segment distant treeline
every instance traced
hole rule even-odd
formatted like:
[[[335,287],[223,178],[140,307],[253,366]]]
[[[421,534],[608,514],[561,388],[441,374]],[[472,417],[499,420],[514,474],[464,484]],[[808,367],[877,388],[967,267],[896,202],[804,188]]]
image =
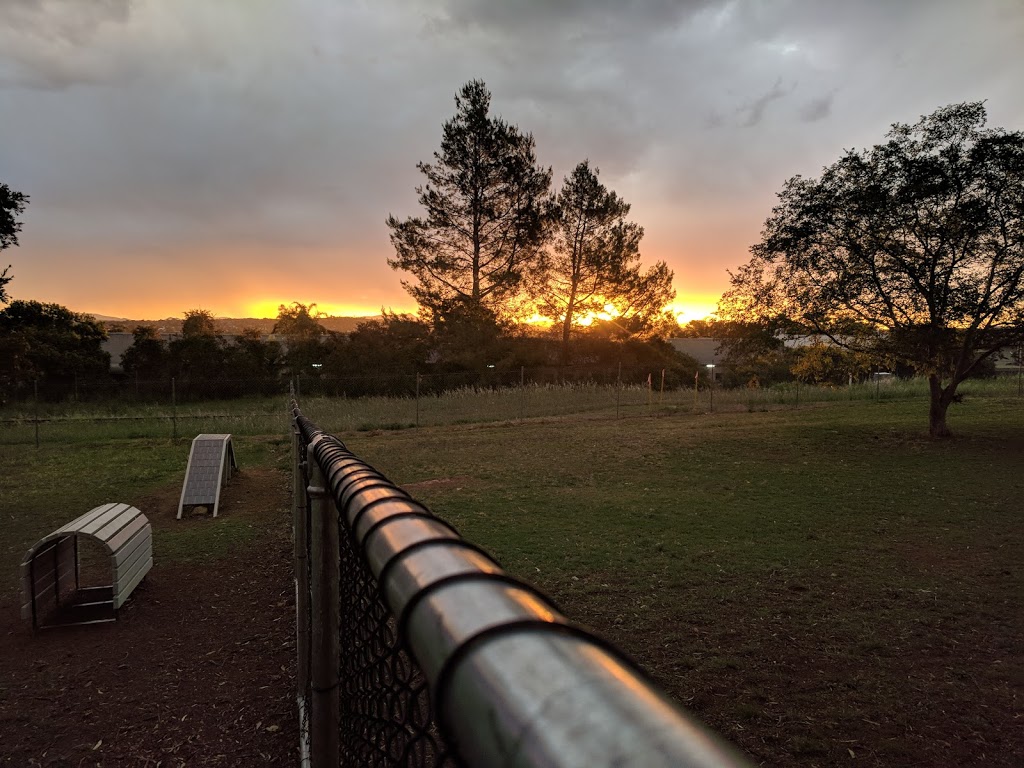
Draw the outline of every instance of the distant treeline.
[[[665,339],[633,337],[615,323],[598,321],[573,339],[573,365],[565,365],[560,334],[545,328],[501,324],[492,316],[452,311],[432,323],[413,316],[392,314],[361,322],[348,334],[328,330],[311,307],[298,303],[283,307],[273,327],[273,338],[253,327],[229,337],[218,332],[213,315],[203,310],[186,311],[179,333],[169,341],[150,324],[133,328],[133,343],[121,357],[122,373],[110,373],[110,356],[101,348],[107,332],[96,321],[57,305],[17,300],[0,313],[0,396],[5,400],[25,399],[34,395],[51,400],[108,396],[123,392],[166,399],[167,384],[174,379],[178,397],[231,397],[282,392],[293,378],[325,382],[317,391],[348,396],[411,394],[417,386],[425,393],[466,386],[502,386],[529,377],[550,381],[614,381],[620,366],[628,372],[643,370],[664,378],[666,388],[690,384],[703,369],[694,359],[678,352]]]

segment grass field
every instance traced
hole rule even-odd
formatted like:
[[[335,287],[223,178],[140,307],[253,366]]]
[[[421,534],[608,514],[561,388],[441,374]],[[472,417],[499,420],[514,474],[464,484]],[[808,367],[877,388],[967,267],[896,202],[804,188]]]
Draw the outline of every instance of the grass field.
[[[682,404],[650,408],[641,403],[616,418],[614,402],[581,416],[379,431],[324,402],[303,403],[309,416],[457,526],[464,536],[491,551],[508,570],[539,585],[571,616],[610,638],[647,668],[678,700],[761,762],[777,765],[1024,765],[1024,643],[1020,600],[1024,590],[1024,400],[984,391],[953,408],[949,421],[958,438],[936,443],[925,438],[927,402],[913,393],[879,400],[838,398],[791,408],[749,408],[740,400],[727,412],[695,413]],[[0,549],[7,563],[4,589],[14,589],[18,558],[37,537],[95,503],[167,484],[182,476],[187,440],[135,438],[83,440],[45,446],[0,445],[0,508],[7,523],[0,533]],[[225,521],[214,538],[202,527],[162,531],[156,546],[178,561],[246,546],[248,532]],[[279,466],[287,460],[283,436],[238,438],[242,467]],[[221,431],[199,421],[198,431]]]
[[[438,394],[415,397],[305,397],[302,405],[308,415],[329,423],[337,431],[360,431],[492,422],[578,414],[625,417],[670,413],[749,412],[797,408],[829,402],[887,402],[922,399],[928,394],[925,380],[891,380],[840,387],[812,386],[791,383],[762,388],[658,390],[657,384],[626,383],[621,386],[586,383],[546,384],[490,388],[463,387]],[[0,445],[60,444],[128,439],[191,437],[200,432],[225,432],[248,437],[286,432],[285,396],[204,401],[176,405],[169,402],[136,403],[127,401],[98,402],[20,403],[0,408]],[[1021,383],[1011,376],[985,380],[968,380],[958,390],[965,399],[1022,396]]]

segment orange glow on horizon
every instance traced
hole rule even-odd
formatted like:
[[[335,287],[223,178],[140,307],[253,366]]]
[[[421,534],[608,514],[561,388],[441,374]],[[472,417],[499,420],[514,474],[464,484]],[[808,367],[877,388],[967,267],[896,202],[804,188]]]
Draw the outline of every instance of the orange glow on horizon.
[[[381,314],[381,306],[374,307],[326,302],[308,301],[299,301],[307,306],[315,305],[315,310],[324,315],[338,317],[375,317]],[[284,305],[290,307],[296,299],[280,300],[262,299],[244,303],[246,316],[254,318],[277,318],[279,314],[279,306]],[[415,313],[415,308],[396,308],[386,307],[390,311],[395,311],[400,314],[407,313]]]
[[[717,307],[717,296],[710,300],[698,296],[696,301],[676,302],[666,308],[675,314],[681,325],[696,319],[703,319],[714,313]],[[382,308],[347,304],[324,302],[302,301],[305,305],[316,304],[316,310],[327,316],[346,317],[364,317],[379,316]],[[260,318],[277,318],[280,305],[291,306],[295,299],[283,300],[264,299],[246,302],[244,306],[247,317]],[[617,316],[612,305],[608,303],[603,311],[585,315],[577,320],[576,324],[586,327],[591,325],[597,320],[611,320]],[[524,321],[532,325],[552,324],[552,319],[535,312]],[[389,311],[412,314],[416,314],[416,307],[386,307]]]

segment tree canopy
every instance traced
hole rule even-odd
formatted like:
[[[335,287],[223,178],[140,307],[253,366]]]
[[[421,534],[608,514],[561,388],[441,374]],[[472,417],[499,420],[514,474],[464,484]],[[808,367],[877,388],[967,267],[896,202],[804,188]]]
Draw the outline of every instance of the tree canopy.
[[[626,220],[631,206],[598,181],[599,170],[584,161],[566,178],[557,198],[557,209],[552,246],[540,274],[541,313],[561,324],[563,358],[567,358],[570,334],[581,318],[601,311],[616,298],[629,293],[639,278],[639,244],[644,232],[640,226]]]
[[[18,245],[17,235],[21,228],[21,223],[17,217],[23,213],[29,200],[28,196],[11,189],[7,184],[0,183],[0,251]],[[5,288],[12,278],[9,274],[10,266],[0,271],[0,303],[5,303],[9,300]]]
[[[387,261],[392,268],[410,273],[414,279],[401,283],[423,308],[433,312],[459,301],[500,310],[502,301],[519,292],[524,272],[536,263],[543,240],[550,207],[551,170],[537,165],[533,136],[489,113],[491,95],[483,82],[475,80],[464,85],[455,99],[457,114],[444,124],[440,151],[434,153],[435,162],[416,165],[428,183],[415,189],[426,215],[402,221],[391,215],[387,221],[396,255]]]
[[[826,335],[837,345],[895,364],[907,364],[929,379],[931,394],[929,429],[933,437],[947,436],[946,412],[960,382],[1000,348],[1019,344],[1024,336],[1024,132],[985,128],[986,109],[981,102],[944,106],[913,125],[894,124],[883,143],[863,151],[849,150],[816,179],[794,176],[785,184],[748,263],[731,276],[732,286],[719,307],[720,316],[744,320],[784,317],[806,332]]]
[[[0,396],[10,395],[20,389],[30,388],[33,381],[42,381],[43,389],[62,380],[84,375],[105,375],[109,372],[110,357],[101,347],[106,335],[101,325],[87,315],[77,314],[58,304],[46,304],[35,301],[14,300],[0,312]]]
[[[326,329],[320,324],[319,320],[324,317],[323,313],[318,311],[315,303],[307,305],[296,301],[290,305],[279,304],[277,321],[274,326],[273,333],[285,336],[292,340],[306,340],[315,339],[327,333]]]

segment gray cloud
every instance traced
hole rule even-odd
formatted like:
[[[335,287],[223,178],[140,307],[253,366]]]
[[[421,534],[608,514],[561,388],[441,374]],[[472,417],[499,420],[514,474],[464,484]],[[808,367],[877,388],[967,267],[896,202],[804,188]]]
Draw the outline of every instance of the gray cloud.
[[[822,96],[814,98],[806,102],[799,110],[799,115],[802,121],[807,122],[815,122],[825,119],[831,114],[833,101],[835,94],[831,92]]]
[[[748,128],[757,126],[763,118],[765,111],[771,103],[783,99],[792,88],[783,88],[781,76],[775,82],[770,89],[739,110],[741,114],[746,115],[742,125]]]
[[[104,81],[104,73],[97,58],[88,54],[88,48],[96,43],[98,35],[106,25],[123,25],[129,20],[131,0],[6,0],[0,7],[0,66],[0,88],[19,87],[35,89],[62,89],[76,84],[95,83]]]
[[[846,147],[878,142],[891,122],[908,121],[952,101],[988,98],[992,125],[1024,125],[1024,97],[1019,88],[1024,7],[1011,0],[979,0],[968,9],[955,0],[855,3],[803,0],[767,4],[750,0],[506,2],[447,0],[415,5],[393,0],[356,4],[322,0],[102,0],[0,0],[0,179],[33,196],[15,267],[23,290],[83,277],[68,265],[83,244],[101,250],[112,271],[140,256],[169,267],[218,249],[259,252],[268,270],[283,252],[337,253],[337,269],[357,274],[389,255],[385,216],[415,214],[416,162],[431,157],[460,84],[479,76],[492,88],[494,110],[536,137],[540,162],[554,167],[556,182],[585,157],[602,168],[602,180],[633,204],[633,215],[646,227],[645,253],[670,260],[684,288],[691,275],[723,271],[742,261],[783,180],[794,173],[815,173]]]

